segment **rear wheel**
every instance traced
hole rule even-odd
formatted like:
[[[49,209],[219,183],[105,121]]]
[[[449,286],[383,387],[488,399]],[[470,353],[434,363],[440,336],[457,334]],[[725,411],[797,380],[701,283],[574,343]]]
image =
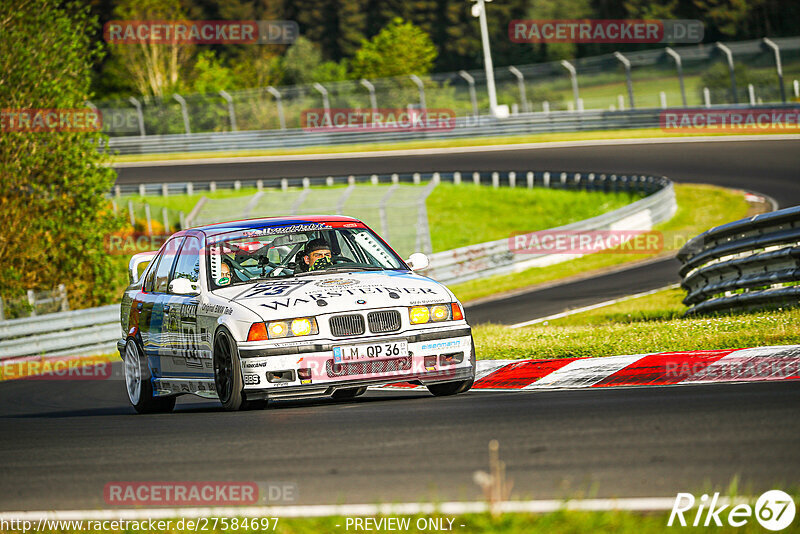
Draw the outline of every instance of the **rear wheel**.
[[[154,397],[153,392],[150,372],[142,352],[135,340],[131,338],[127,340],[125,348],[124,369],[126,388],[129,400],[134,408],[138,413],[163,413],[172,411],[176,401],[176,396],[162,397]]]
[[[360,387],[356,388],[352,388],[340,389],[335,390],[331,396],[332,398],[337,400],[350,399],[354,398],[363,394],[367,391],[367,387]]]
[[[225,330],[220,330],[215,339],[213,354],[213,359],[215,382],[215,387],[223,408],[227,411],[233,411],[264,408],[267,404],[267,399],[249,400],[245,397],[241,366],[233,339]]]
[[[428,391],[436,396],[450,396],[468,391],[472,387],[474,380],[470,378],[469,380],[449,382],[438,384],[432,384],[427,386]]]

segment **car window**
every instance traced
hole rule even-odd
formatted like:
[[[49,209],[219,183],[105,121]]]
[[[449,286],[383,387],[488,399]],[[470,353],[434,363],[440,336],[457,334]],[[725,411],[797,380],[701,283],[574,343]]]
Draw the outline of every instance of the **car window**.
[[[186,278],[192,282],[198,282],[199,278],[200,262],[200,240],[194,237],[187,237],[179,254],[172,279]]]
[[[167,291],[170,274],[183,238],[179,237],[171,240],[166,243],[161,253],[161,258],[155,272],[155,278],[153,291],[159,293],[163,293]]]
[[[158,254],[150,263],[147,267],[148,271],[145,279],[143,283],[143,290],[147,292],[152,292],[154,287],[155,276],[158,264],[160,263],[161,254]]]

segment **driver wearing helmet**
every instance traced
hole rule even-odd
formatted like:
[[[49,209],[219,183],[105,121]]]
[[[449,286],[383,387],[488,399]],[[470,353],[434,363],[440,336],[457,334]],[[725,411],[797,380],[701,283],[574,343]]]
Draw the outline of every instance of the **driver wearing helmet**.
[[[303,269],[310,271],[324,269],[332,264],[332,255],[330,246],[323,238],[319,238],[309,241],[306,245],[303,254]]]

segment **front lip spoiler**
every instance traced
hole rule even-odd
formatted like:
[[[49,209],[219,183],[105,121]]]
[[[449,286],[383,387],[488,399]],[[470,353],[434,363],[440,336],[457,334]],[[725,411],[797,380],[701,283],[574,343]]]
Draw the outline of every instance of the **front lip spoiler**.
[[[321,352],[332,351],[334,346],[337,346],[351,342],[346,338],[332,343],[319,343],[281,347],[254,349],[249,349],[239,348],[239,355],[243,359],[272,356],[277,356]],[[471,336],[471,327],[456,329],[446,330],[410,335],[396,335],[386,336],[395,339],[404,339],[411,343],[428,341],[458,337]],[[364,342],[354,340],[352,342]]]

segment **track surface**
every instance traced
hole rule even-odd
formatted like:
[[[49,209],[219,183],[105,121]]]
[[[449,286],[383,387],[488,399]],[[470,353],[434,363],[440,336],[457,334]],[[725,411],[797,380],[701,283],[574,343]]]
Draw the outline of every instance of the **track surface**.
[[[517,497],[588,496],[595,488],[598,496],[673,496],[681,490],[699,493],[710,485],[723,490],[737,474],[740,489],[786,489],[800,479],[800,422],[795,411],[800,402],[800,382],[540,392],[472,392],[452,398],[435,398],[419,392],[373,393],[350,402],[285,402],[259,412],[224,413],[213,402],[179,401],[178,413],[152,416],[133,415],[120,380],[83,382],[0,382],[0,453],[3,459],[3,475],[0,479],[0,510],[104,508],[103,487],[107,482],[188,480],[277,481],[297,484],[299,503],[370,503],[381,501],[477,500],[482,496],[472,481],[473,471],[488,468],[487,443],[497,438]]]
[[[591,172],[648,173],[665,175],[677,182],[706,183],[758,191],[776,199],[782,207],[800,204],[800,135],[797,140],[727,141],[597,146],[499,151],[481,151],[453,154],[422,155],[389,157],[235,163],[119,168],[119,183],[173,182],[247,179],[402,172],[526,170],[549,170]]]

